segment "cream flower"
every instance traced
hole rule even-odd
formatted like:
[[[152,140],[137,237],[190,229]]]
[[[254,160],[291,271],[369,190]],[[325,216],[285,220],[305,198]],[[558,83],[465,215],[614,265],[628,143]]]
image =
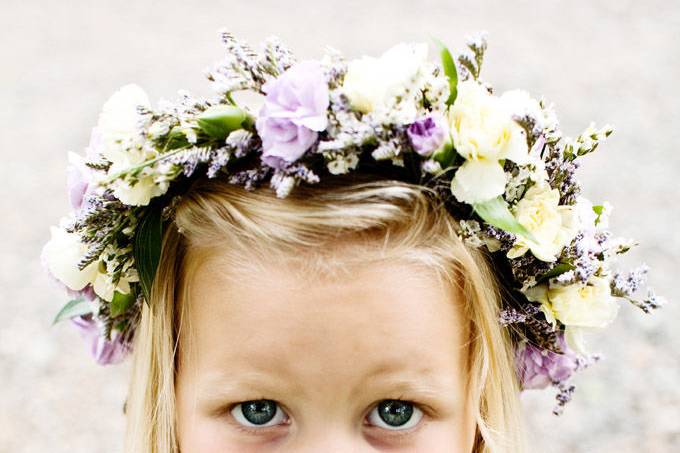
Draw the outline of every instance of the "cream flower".
[[[158,181],[156,176],[152,173],[150,173],[147,167],[137,177],[136,182],[133,184],[126,180],[118,179],[112,185],[113,189],[113,193],[123,204],[134,206],[143,206],[148,205],[151,199],[165,193],[169,186],[168,181]],[[109,174],[114,174],[118,171],[126,169],[114,165],[109,169]]]
[[[507,176],[503,168],[496,159],[480,159],[467,161],[457,170],[451,185],[452,192],[458,200],[469,204],[489,200],[499,195],[504,193],[507,180]]]
[[[145,92],[138,86],[134,84],[129,84],[122,87],[107,100],[99,117],[97,128],[102,140],[101,153],[106,159],[115,164],[123,164],[128,166],[138,164],[144,160],[145,156],[140,146],[135,140],[141,118],[137,110],[137,106],[150,107],[150,101]]]
[[[578,218],[572,206],[559,206],[560,195],[558,190],[552,189],[546,184],[537,184],[530,187],[513,209],[515,218],[522,225],[533,235],[535,242],[518,234],[513,247],[507,252],[507,257],[511,259],[518,258],[530,250],[535,257],[543,261],[552,262],[556,260],[564,247],[570,243],[578,232]]]
[[[472,204],[489,200],[504,193],[507,177],[499,161],[507,158],[520,165],[529,162],[529,151],[524,130],[513,119],[508,106],[499,98],[492,95],[476,81],[468,80],[458,84],[458,95],[455,103],[449,111],[449,119],[451,135],[455,149],[466,160],[456,173],[452,182],[452,192],[459,201]]]
[[[517,115],[522,116],[527,115],[539,121],[538,127],[543,128],[542,120],[545,115],[538,101],[532,97],[527,91],[516,89],[514,90],[506,91],[500,96],[500,100],[507,112],[511,115]]]
[[[107,272],[99,272],[92,283],[94,292],[101,298],[107,301],[111,302],[116,291],[123,294],[129,294],[131,289],[129,284],[133,281],[137,281],[136,279],[132,279],[122,276],[118,282],[114,284],[111,278],[111,274]]]
[[[112,163],[107,173],[107,177],[113,177],[158,156],[158,151],[150,147],[144,146],[144,138],[139,132],[140,123],[144,120],[137,110],[139,106],[150,108],[150,103],[147,95],[138,85],[130,84],[122,87],[106,102],[100,115],[98,124],[96,128],[101,138],[101,154]],[[134,176],[134,183],[127,179],[117,179],[112,183],[113,193],[122,202],[128,205],[138,206],[147,205],[153,197],[161,195],[167,191],[168,184],[164,181],[159,182],[160,176],[155,176],[152,168],[146,168]]]
[[[98,273],[97,262],[92,263],[81,270],[78,268],[78,264],[87,251],[87,245],[82,243],[78,235],[74,233],[69,233],[62,228],[54,226],[50,228],[51,234],[51,238],[44,247],[43,252],[44,259],[48,269],[51,274],[69,288],[76,291],[81,290],[95,279]]]
[[[609,282],[606,278],[592,277],[586,285],[577,284],[566,286],[559,286],[549,287],[545,285],[541,285],[528,289],[525,294],[530,301],[540,302],[548,320],[555,319],[569,327],[605,327],[615,319],[618,313],[619,306],[616,299],[612,296]]]
[[[425,43],[413,44],[401,43],[389,49],[378,58],[365,56],[360,59],[350,61],[343,83],[343,90],[350,101],[352,107],[358,111],[366,113],[383,108],[386,104],[403,90],[412,80],[416,78],[421,68],[426,61],[428,49]]]
[[[44,247],[42,255],[49,271],[54,277],[70,289],[75,291],[79,291],[91,284],[94,291],[99,297],[107,301],[111,301],[115,291],[127,294],[130,290],[130,283],[138,280],[136,272],[125,272],[115,285],[111,280],[112,273],[107,268],[106,262],[101,260],[94,261],[82,270],[78,269],[78,264],[87,252],[88,248],[80,239],[77,234],[68,232],[62,228],[52,226],[51,231],[51,238]]]

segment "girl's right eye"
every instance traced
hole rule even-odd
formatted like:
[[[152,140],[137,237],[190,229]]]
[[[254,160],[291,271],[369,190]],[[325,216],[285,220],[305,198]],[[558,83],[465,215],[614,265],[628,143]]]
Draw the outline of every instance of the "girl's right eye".
[[[285,413],[281,410],[276,402],[271,400],[261,399],[263,400],[253,400],[240,403],[233,407],[231,413],[235,420],[240,424],[247,427],[269,427],[285,423],[287,417]]]
[[[377,427],[388,430],[395,431],[407,430],[417,425],[423,417],[423,411],[414,404],[408,401],[396,400],[382,400],[371,412],[368,417],[370,424]]]

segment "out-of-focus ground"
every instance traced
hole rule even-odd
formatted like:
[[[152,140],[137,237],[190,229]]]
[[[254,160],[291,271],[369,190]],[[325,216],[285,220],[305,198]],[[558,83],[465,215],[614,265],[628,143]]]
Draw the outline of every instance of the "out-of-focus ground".
[[[643,246],[622,264],[643,260],[654,269],[650,283],[673,301],[680,262],[680,219],[678,179],[680,172],[680,113],[678,108],[680,69],[680,3],[672,0],[522,1],[275,1],[49,1],[3,0],[0,9],[0,334],[0,452],[105,453],[122,451],[123,407],[129,365],[102,368],[93,363],[76,331],[66,324],[50,328],[51,319],[64,301],[62,293],[51,286],[39,267],[39,251],[48,237],[48,227],[68,210],[65,189],[66,151],[83,151],[103,101],[121,85],[133,81],[142,85],[156,102],[160,97],[173,98],[180,87],[205,95],[209,89],[202,70],[223,54],[216,32],[223,25],[254,44],[270,34],[277,34],[303,57],[319,57],[326,42],[349,55],[376,54],[399,41],[441,39],[460,50],[466,34],[488,29],[490,46],[482,76],[500,91],[520,87],[554,101],[566,133],[575,135],[591,121],[616,125],[616,132],[580,172],[589,199],[611,201],[615,207],[611,227],[622,236],[638,238]],[[680,311],[676,302],[650,317],[626,305],[612,328],[592,340],[592,347],[603,352],[607,360],[578,376],[576,397],[561,418],[551,416],[552,392],[526,394],[525,399],[534,452],[566,453],[645,452],[662,453],[680,451]]]

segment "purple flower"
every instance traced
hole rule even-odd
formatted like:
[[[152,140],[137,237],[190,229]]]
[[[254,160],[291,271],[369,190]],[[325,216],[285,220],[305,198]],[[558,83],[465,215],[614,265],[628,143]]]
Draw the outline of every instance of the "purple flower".
[[[86,175],[87,168],[82,163],[79,156],[74,153],[70,153],[69,158],[70,164],[67,169],[67,183],[69,200],[72,208],[75,210],[79,210],[82,206],[84,196],[88,189],[89,185],[88,179]]]
[[[86,155],[85,159],[76,153],[70,152],[68,156],[69,161],[69,165],[67,169],[67,184],[69,200],[72,208],[77,211],[84,207],[83,205],[87,195],[93,191],[94,187],[91,183],[93,170],[85,164],[86,159],[90,159],[98,153],[102,145],[102,139],[100,131],[95,127],[92,131],[89,145],[86,151]]]
[[[444,141],[448,135],[448,127],[441,114],[435,114],[417,120],[408,127],[407,133],[415,150],[422,156],[428,156],[443,145]]]
[[[262,162],[275,168],[281,168],[298,159],[316,142],[319,132],[324,131],[328,125],[327,112],[329,101],[328,85],[323,70],[318,62],[309,60],[297,63],[275,79],[266,83],[262,87],[267,96],[256,123],[256,127],[263,144]]]
[[[90,345],[92,355],[97,363],[101,365],[115,364],[119,363],[125,358],[132,348],[131,344],[123,340],[123,336],[117,331],[112,331],[112,340],[107,340],[102,337],[96,322],[91,315],[72,317],[71,322],[79,329],[81,334]]]
[[[554,383],[559,383],[567,380],[578,367],[577,357],[574,351],[570,350],[567,346],[563,334],[559,334],[559,343],[564,353],[560,354],[547,350],[539,348],[526,342],[516,353],[516,363],[521,384],[523,389],[542,389]]]

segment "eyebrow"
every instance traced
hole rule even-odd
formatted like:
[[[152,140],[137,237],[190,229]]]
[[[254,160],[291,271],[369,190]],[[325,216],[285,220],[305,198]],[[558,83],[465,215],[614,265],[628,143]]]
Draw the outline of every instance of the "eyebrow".
[[[425,404],[433,405],[437,402],[454,405],[458,403],[459,399],[451,388],[453,381],[445,382],[433,367],[425,366],[414,369],[403,364],[403,362],[386,361],[373,365],[358,381],[355,387],[350,390],[352,395],[366,393],[379,389],[390,394],[390,398],[418,399]],[[305,388],[291,379],[282,378],[287,374],[271,368],[228,374],[221,372],[215,372],[200,381],[198,385],[197,400],[199,405],[207,406],[221,400],[244,398],[243,393],[251,393],[253,399],[279,394],[305,395]]]
[[[455,404],[459,399],[446,387],[453,386],[453,378],[447,383],[440,373],[432,367],[425,365],[415,369],[405,366],[403,362],[390,361],[380,363],[371,368],[360,380],[363,387],[367,387],[371,384],[387,387],[393,392],[417,396],[433,401],[444,401]]]
[[[278,393],[288,393],[299,394],[304,393],[304,387],[292,381],[280,378],[281,374],[268,370],[263,371],[250,371],[226,374],[222,372],[216,372],[212,373],[207,377],[200,380],[198,384],[197,401],[204,403],[212,402],[217,399],[233,398],[246,392],[264,395]]]

